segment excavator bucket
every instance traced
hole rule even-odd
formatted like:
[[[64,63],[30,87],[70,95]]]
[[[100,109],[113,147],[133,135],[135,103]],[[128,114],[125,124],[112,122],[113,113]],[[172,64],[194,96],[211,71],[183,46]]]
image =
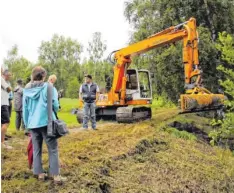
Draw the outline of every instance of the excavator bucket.
[[[205,111],[209,110],[213,110],[220,109],[224,104],[225,96],[222,94],[216,94],[208,93],[210,94],[205,93],[203,94],[183,94],[180,96],[181,108],[182,112],[180,113],[192,112]]]

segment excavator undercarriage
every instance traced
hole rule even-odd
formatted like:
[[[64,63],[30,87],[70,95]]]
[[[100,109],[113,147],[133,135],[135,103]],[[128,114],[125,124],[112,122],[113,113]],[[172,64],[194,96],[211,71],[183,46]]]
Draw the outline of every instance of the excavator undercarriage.
[[[97,107],[96,110],[96,119],[97,121],[101,120],[99,119],[111,121],[110,120],[116,121],[119,123],[132,123],[141,121],[149,119],[151,119],[152,114],[151,109],[150,107],[143,106],[139,107],[129,106],[123,106],[125,107],[109,108],[103,108]],[[76,109],[77,121],[80,123],[82,123],[84,114],[82,109],[78,109],[77,111]]]

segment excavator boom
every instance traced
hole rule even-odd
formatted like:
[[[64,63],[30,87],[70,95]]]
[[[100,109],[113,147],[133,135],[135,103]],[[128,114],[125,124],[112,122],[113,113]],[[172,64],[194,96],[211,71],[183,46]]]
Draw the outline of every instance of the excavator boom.
[[[114,79],[112,87],[115,92],[121,92],[121,104],[124,104],[126,95],[125,91],[126,89],[125,85],[126,85],[125,79],[126,73],[126,69],[130,66],[131,62],[131,58],[135,56],[146,52],[155,48],[182,40],[183,42],[183,52],[184,74],[184,78],[186,93],[181,95],[180,99],[182,112],[193,112],[197,110],[206,110],[210,109],[219,108],[223,105],[224,95],[220,94],[214,94],[202,87],[201,82],[201,77],[202,71],[199,66],[198,51],[198,33],[196,27],[196,22],[195,18],[190,18],[189,20],[179,25],[170,27],[143,40],[134,44],[128,46],[115,52],[115,58],[116,64],[114,68]]]

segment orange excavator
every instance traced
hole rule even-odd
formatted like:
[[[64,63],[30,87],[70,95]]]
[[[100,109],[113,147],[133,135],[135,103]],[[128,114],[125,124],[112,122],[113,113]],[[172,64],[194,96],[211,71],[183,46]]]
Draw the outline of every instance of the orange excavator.
[[[100,94],[97,104],[96,113],[97,119],[113,117],[119,122],[126,123],[134,122],[151,118],[151,109],[149,105],[152,101],[152,89],[150,72],[146,70],[129,69],[133,57],[159,47],[182,40],[183,42],[183,52],[184,74],[185,85],[186,93],[180,95],[180,104],[181,112],[184,113],[195,112],[218,109],[223,106],[225,96],[221,94],[214,94],[201,86],[201,78],[202,72],[199,67],[198,48],[198,33],[196,27],[196,22],[195,18],[190,18],[189,20],[176,26],[170,27],[143,40],[116,51],[112,52],[109,56],[110,61],[115,64],[113,68],[114,72],[112,87],[108,88],[108,92]],[[78,122],[82,122],[83,116],[83,110],[81,108],[76,111]],[[82,108],[82,103],[80,103],[80,104]]]

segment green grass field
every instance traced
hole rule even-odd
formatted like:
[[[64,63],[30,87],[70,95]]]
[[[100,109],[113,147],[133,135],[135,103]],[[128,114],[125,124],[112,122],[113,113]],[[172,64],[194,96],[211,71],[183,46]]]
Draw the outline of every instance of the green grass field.
[[[77,127],[81,125],[77,122],[76,117],[75,115],[71,114],[71,110],[74,108],[78,108],[78,99],[74,99],[62,98],[60,101],[61,106],[61,110],[59,111],[58,115],[60,119],[65,121],[67,123],[68,127],[72,128],[73,127]],[[11,122],[9,127],[8,132],[12,133],[12,132],[16,131],[15,126],[15,119],[16,115],[13,109],[11,117]]]
[[[71,114],[72,109],[77,108],[78,108],[78,99],[76,99],[62,98],[61,100],[60,98],[61,109],[58,114],[58,115],[60,119],[65,121],[67,124],[69,128],[78,127],[81,125],[77,122],[76,117],[75,115]],[[152,107],[154,109],[156,109],[164,107],[175,107],[172,103],[168,102],[165,102],[162,97],[158,97],[157,99],[153,100]],[[12,111],[11,122],[8,131],[8,132],[12,133],[12,132],[16,131],[15,126],[15,118],[16,116],[14,110]]]

